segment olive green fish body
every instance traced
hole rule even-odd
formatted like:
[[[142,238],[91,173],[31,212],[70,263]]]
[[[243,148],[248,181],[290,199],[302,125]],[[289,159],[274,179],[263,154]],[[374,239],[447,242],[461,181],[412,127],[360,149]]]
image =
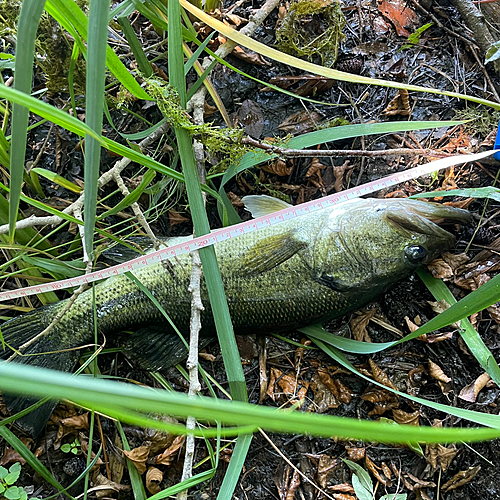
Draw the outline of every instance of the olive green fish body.
[[[317,211],[219,243],[215,247],[235,332],[250,333],[304,326],[341,315],[368,302],[395,282],[412,272],[417,266],[434,258],[454,245],[454,237],[433,222],[441,219],[461,222],[469,220],[470,215],[463,210],[411,200],[360,199]],[[75,348],[94,343],[94,313],[97,318],[99,342],[117,331],[166,322],[161,313],[149,298],[127,276],[119,275],[107,279],[81,294],[50,332],[28,347],[15,361],[70,371],[79,357],[77,351],[67,351],[61,354],[38,354]],[[163,263],[158,263],[133,271],[134,275],[153,295],[168,313],[173,323],[183,332],[188,332],[192,298],[188,290],[191,271],[191,257],[185,254]],[[13,319],[2,326],[2,335],[9,346],[16,348],[41,332],[66,305],[68,301],[62,301]],[[162,359],[163,366],[168,366],[168,324],[156,337],[155,345],[145,344],[140,337],[131,350],[143,350]],[[283,208],[288,205],[268,197],[250,197],[243,199],[255,217]],[[213,335],[214,327],[206,285],[202,280],[201,291],[205,309],[202,319],[204,335]],[[16,410],[27,406],[24,398],[7,398],[9,408]],[[25,426],[36,435],[44,424],[30,422]]]

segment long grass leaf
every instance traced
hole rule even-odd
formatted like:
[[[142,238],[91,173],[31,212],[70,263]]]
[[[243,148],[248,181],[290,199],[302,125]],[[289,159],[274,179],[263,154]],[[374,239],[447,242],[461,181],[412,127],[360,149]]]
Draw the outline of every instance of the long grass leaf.
[[[495,109],[500,109],[500,104],[495,102],[468,95],[436,89],[371,78],[344,72],[321,66],[311,63],[283,53],[273,48],[263,44],[245,35],[217,20],[211,16],[193,6],[188,0],[179,0],[182,7],[217,31],[223,34],[238,44],[269,58],[305,71],[309,73],[318,75],[338,80],[369,85],[373,85],[413,91],[433,93],[470,101],[489,106]]]
[[[461,319],[461,330],[459,330],[461,336],[475,358],[495,382],[500,387],[500,369],[492,353],[486,346],[478,333],[467,318]],[[452,305],[457,303],[455,298],[443,281],[432,277],[431,273],[420,268],[417,273],[437,301],[445,300],[448,304]],[[481,289],[475,290],[479,294],[483,293]]]
[[[313,338],[318,339],[343,351],[361,354],[369,354],[378,352],[439,329],[461,320],[492,305],[500,300],[500,275],[497,275],[481,287],[454,304],[448,309],[439,314],[410,334],[394,342],[374,343],[363,342],[338,336],[325,331],[320,324],[306,327],[299,329],[300,331]],[[491,363],[490,359],[491,353],[486,349],[481,357],[482,361],[485,365]]]
[[[91,0],[88,24],[88,46],[86,88],[86,123],[96,134],[101,135],[103,121],[103,117],[106,58],[108,22],[110,0]],[[84,191],[85,195],[84,212],[84,231],[85,235],[84,248],[84,253],[90,261],[93,257],[93,236],[95,225],[99,175],[100,171],[101,144],[98,138],[88,135],[85,142]]]
[[[228,306],[214,248],[211,246],[200,250],[200,257],[202,261],[208,292],[223,356],[224,362],[233,399],[245,401],[247,397],[245,380],[235,339]],[[179,128],[175,129],[185,179],[186,189],[193,219],[196,237],[210,233],[210,227],[205,209],[190,135],[186,130]],[[178,0],[170,0],[168,6],[168,58],[170,83],[179,93],[181,104],[186,106],[186,95],[182,46],[180,6]]]
[[[19,91],[29,95],[31,92],[35,39],[39,23],[45,4],[45,0],[25,0],[22,4],[18,24],[18,30],[15,65],[14,88]],[[9,242],[14,243],[15,224],[17,220],[24,169],[29,111],[26,107],[18,104],[13,104],[12,117],[12,132],[10,162],[10,189],[11,187],[9,210]]]
[[[150,63],[147,58],[129,20],[127,16],[121,16],[117,18],[117,19],[129,44],[131,50],[137,62],[139,69],[145,77],[149,78],[153,74],[153,70]]]
[[[253,437],[250,433],[246,435],[240,435],[238,438],[232,454],[229,466],[226,472],[217,497],[217,500],[224,500],[233,498],[234,491],[239,481],[240,476]]]
[[[197,420],[212,422],[219,421],[224,424],[251,426],[282,433],[310,434],[318,436],[348,438],[391,443],[412,441],[427,442],[448,442],[454,440],[472,441],[496,438],[500,436],[500,416],[438,405],[440,411],[455,412],[464,418],[493,428],[470,429],[466,428],[456,429],[418,427],[403,425],[397,427],[377,422],[315,414],[306,414],[298,411],[282,410],[236,401],[197,397],[192,399],[186,395],[162,390],[157,390],[111,381],[82,376],[72,376],[65,373],[20,364],[0,362],[0,390],[39,397],[48,396],[54,399],[66,398],[87,407],[98,408],[101,403],[104,407],[122,409],[127,408],[146,413],[165,413],[181,417],[194,416]]]

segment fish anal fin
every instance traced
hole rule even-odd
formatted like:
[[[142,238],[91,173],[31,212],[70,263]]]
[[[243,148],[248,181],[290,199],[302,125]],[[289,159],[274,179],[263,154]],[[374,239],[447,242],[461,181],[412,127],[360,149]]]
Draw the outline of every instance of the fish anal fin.
[[[290,259],[298,252],[307,246],[306,242],[296,237],[295,231],[274,235],[260,241],[248,250],[244,256],[241,265],[240,272],[245,275],[252,275],[267,272]]]

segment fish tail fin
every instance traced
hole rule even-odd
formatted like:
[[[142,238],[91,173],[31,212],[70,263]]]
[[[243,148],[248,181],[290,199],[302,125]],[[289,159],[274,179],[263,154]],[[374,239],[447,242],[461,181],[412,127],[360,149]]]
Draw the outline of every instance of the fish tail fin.
[[[125,347],[125,353],[136,361],[143,369],[151,371],[164,371],[181,362],[187,358],[188,354],[188,350],[180,337],[175,333],[171,333],[167,328],[160,325],[154,325],[137,330],[128,341]],[[200,350],[215,340],[214,336],[210,337],[200,337],[199,346]]]
[[[70,336],[63,336],[57,335],[57,326],[49,334],[38,339],[21,353],[13,358],[12,362],[18,364],[24,364],[67,372],[72,371],[78,359],[78,351],[63,351],[74,346],[64,344],[70,342]],[[5,348],[0,354],[0,358],[7,359],[13,355],[17,349],[41,333],[52,321],[59,308],[60,303],[39,308],[29,313],[12,319],[2,325],[1,330]],[[50,401],[17,420],[16,423],[25,431],[35,437],[42,431],[52,412],[57,403]],[[11,414],[18,413],[39,401],[35,398],[29,398],[11,394],[2,394],[3,400]]]

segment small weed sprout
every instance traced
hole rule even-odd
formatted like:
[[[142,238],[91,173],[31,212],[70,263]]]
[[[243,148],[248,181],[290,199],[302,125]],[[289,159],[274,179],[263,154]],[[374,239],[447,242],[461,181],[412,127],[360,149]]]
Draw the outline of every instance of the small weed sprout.
[[[27,500],[28,497],[26,492],[23,487],[17,486],[15,484],[19,478],[22,468],[21,464],[17,462],[12,465],[8,470],[0,465],[0,498],[10,500]]]
[[[74,438],[76,439],[71,443],[66,443],[61,446],[61,450],[65,453],[71,453],[75,455],[79,454],[80,444],[78,438]]]

